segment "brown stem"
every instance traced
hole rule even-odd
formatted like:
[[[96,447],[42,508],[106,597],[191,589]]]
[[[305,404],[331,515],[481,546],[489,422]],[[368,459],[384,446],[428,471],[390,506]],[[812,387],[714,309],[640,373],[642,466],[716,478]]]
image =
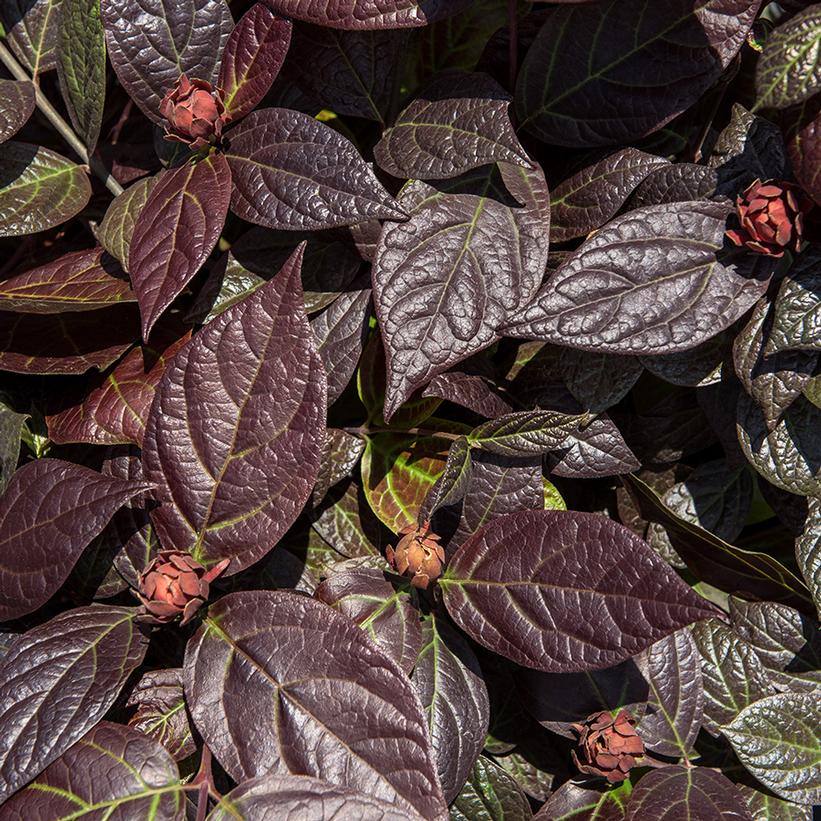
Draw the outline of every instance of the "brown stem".
[[[95,175],[102,180],[110,192],[116,196],[123,192],[123,188],[114,178],[96,157],[90,157],[85,146],[70,126],[62,117],[45,96],[35,82],[35,99],[37,107],[73,150]],[[16,80],[31,81],[27,73],[17,61],[4,43],[0,40],[0,60]]]
[[[191,783],[194,785],[204,785],[208,793],[218,801],[222,799],[221,793],[217,790],[213,779],[212,764],[212,755],[208,745],[203,745],[200,766],[196,776]]]
[[[208,808],[208,784],[204,782],[199,785],[197,801],[197,812],[196,821],[205,821]]]

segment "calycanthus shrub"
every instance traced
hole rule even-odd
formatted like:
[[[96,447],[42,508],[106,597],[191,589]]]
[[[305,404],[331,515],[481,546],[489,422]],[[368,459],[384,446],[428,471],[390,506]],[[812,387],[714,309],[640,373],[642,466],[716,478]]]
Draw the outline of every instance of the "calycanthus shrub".
[[[598,819],[614,821],[806,821],[821,796],[821,2],[783,0],[39,0],[0,1],[0,819],[487,821]]]

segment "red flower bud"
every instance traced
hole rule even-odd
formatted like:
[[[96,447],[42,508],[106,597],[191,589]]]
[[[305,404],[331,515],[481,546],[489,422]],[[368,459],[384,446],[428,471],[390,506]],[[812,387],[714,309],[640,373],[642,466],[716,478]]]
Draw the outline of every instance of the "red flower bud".
[[[430,523],[426,522],[419,527],[409,526],[399,532],[404,535],[395,548],[389,546],[386,551],[386,558],[397,573],[411,577],[411,585],[421,589],[426,589],[431,581],[435,581],[441,575],[445,558],[444,550],[439,543],[440,537],[430,531]]]
[[[800,187],[791,183],[755,180],[736,200],[740,228],[728,230],[725,235],[738,246],[745,246],[758,253],[780,258],[786,249],[801,251],[804,216],[812,207],[812,201]]]
[[[606,710],[588,717],[583,724],[573,724],[573,728],[579,735],[578,746],[572,753],[573,761],[580,771],[589,775],[605,777],[610,783],[617,783],[626,779],[630,770],[639,763],[638,760],[644,756],[645,748],[642,740],[635,731],[635,720],[623,709],[615,719]]]
[[[230,560],[226,559],[207,570],[186,552],[173,550],[162,551],[140,575],[138,596],[143,606],[148,620],[158,623],[167,623],[182,615],[181,625],[187,623],[201,605],[207,601],[210,590],[210,583],[226,569]]]
[[[189,80],[184,73],[179,78],[176,84],[167,92],[160,105],[160,114],[165,117],[169,124],[166,128],[165,139],[189,145],[194,150],[202,148],[220,137],[226,118],[221,89],[213,87],[209,82],[198,79]]]

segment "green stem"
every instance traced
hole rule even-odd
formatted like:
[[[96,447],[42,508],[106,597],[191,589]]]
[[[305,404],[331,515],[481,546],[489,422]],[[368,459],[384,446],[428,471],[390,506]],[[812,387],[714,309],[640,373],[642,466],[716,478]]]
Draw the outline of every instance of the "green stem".
[[[70,126],[62,117],[41,91],[38,84],[34,82],[35,90],[35,99],[37,107],[64,139],[72,149],[88,167],[106,186],[115,197],[124,191],[122,187],[96,157],[90,156],[85,146]],[[0,41],[0,60],[16,80],[32,82],[28,75],[9,50],[4,42]]]

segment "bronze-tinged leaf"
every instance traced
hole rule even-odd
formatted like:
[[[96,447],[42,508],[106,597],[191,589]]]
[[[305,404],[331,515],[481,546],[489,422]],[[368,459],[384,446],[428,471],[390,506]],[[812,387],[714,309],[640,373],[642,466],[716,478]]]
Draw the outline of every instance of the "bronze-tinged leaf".
[[[0,620],[14,619],[34,611],[48,600],[65,580],[84,548],[105,526],[117,510],[129,499],[147,489],[148,485],[103,475],[80,465],[49,458],[27,463],[13,475],[0,501]]]
[[[94,310],[125,302],[132,302],[136,300],[127,278],[117,262],[105,252],[101,246],[95,248],[69,253],[53,261],[0,282],[0,311],[5,311],[32,314],[53,314]]]
[[[187,648],[184,670],[186,699],[198,730],[228,773],[238,782],[259,776],[298,773],[324,779],[339,786],[362,792],[426,819],[439,819],[446,811],[422,707],[408,678],[354,623],[321,602],[289,592],[260,591],[229,594],[210,607],[207,617]]]
[[[273,280],[218,316],[177,353],[160,381],[147,424],[142,453],[146,479],[157,485],[156,498],[162,503],[151,515],[164,545],[190,551],[197,560],[208,566],[230,557],[229,574],[237,573],[266,554],[281,539],[308,499],[318,473],[325,427],[326,379],[303,308],[300,271],[303,249],[301,245]]]
[[[817,94],[788,113],[786,133],[787,153],[791,167],[797,179],[806,192],[810,194],[817,204],[821,204],[821,98]]]
[[[181,74],[215,83],[217,79],[220,58],[234,25],[228,3],[223,0],[101,0],[101,10],[110,60],[121,84],[143,112],[156,123],[162,125],[164,120],[159,113],[159,105],[166,92],[174,85]]]
[[[404,212],[376,178],[373,172],[352,144],[335,130],[311,117],[296,111],[280,108],[264,108],[254,112],[228,134],[227,158],[234,180],[231,208],[239,216],[253,223],[276,229],[295,230],[314,230],[354,224],[370,218],[404,219]]]
[[[616,787],[610,786],[599,790],[592,786],[582,786],[571,781],[565,783],[554,792],[534,817],[532,821],[624,821],[624,814],[632,789],[631,781],[627,780]]]
[[[20,454],[21,439],[26,421],[30,415],[23,413],[18,413],[5,401],[5,397],[0,394],[0,496],[7,485],[16,469]]]
[[[526,796],[511,775],[484,755],[478,757],[468,779],[452,803],[450,809],[450,821],[529,821],[532,817],[532,811]]]
[[[0,704],[4,705],[0,718],[0,802],[5,799],[41,772],[97,723],[111,707],[130,674],[142,661],[148,645],[148,638],[135,624],[137,609],[97,605],[67,611],[18,637],[11,646],[0,668]],[[83,686],[66,686],[66,682],[83,682]]]
[[[381,168],[396,177],[428,180],[455,177],[474,168],[497,161],[529,166],[531,162],[517,138],[508,114],[510,96],[489,76],[479,73],[448,75],[426,87],[423,94],[402,111],[374,148],[374,157]]]
[[[134,348],[110,370],[94,378],[83,394],[69,399],[46,417],[50,439],[57,443],[82,442],[104,445],[131,444],[142,445],[147,417],[160,379],[176,353],[190,339],[190,332],[175,340],[157,339]]]
[[[34,77],[55,67],[61,0],[5,0],[0,6],[0,17],[5,29],[5,37],[18,58]]]
[[[0,79],[0,143],[10,139],[29,119],[35,109],[35,92],[33,83],[27,81]]]
[[[108,308],[92,311],[62,313],[57,315],[27,314],[0,312],[0,369],[21,373],[36,374],[81,374],[92,368],[102,370],[114,363],[139,337],[139,316],[132,305],[119,304]]]
[[[72,218],[86,206],[91,194],[91,187],[85,169],[47,148],[22,142],[11,141],[4,144],[0,156],[0,237],[25,235],[39,232],[63,223]]]
[[[634,789],[627,807],[625,821],[668,821],[689,819],[724,819],[728,821],[752,821],[746,801],[734,784],[725,775],[705,767],[671,766],[649,771]]]
[[[524,666],[551,672],[577,672],[611,666],[641,651],[654,642],[680,628],[718,612],[716,608],[686,585],[649,545],[625,527],[599,514],[546,510],[500,516],[481,528],[456,551],[439,583],[449,614],[468,635],[488,648]]]
[[[228,118],[235,121],[250,113],[263,98],[278,75],[286,56],[291,38],[292,22],[276,15],[262,2],[256,2],[239,21],[228,39],[221,61],[218,85],[223,91],[226,114]]]
[[[231,195],[231,172],[228,163],[220,153],[212,153],[206,158],[161,173],[135,223],[128,258],[128,270],[140,307],[142,322],[143,338],[147,340],[154,323],[199,270],[217,243],[227,214]]]

